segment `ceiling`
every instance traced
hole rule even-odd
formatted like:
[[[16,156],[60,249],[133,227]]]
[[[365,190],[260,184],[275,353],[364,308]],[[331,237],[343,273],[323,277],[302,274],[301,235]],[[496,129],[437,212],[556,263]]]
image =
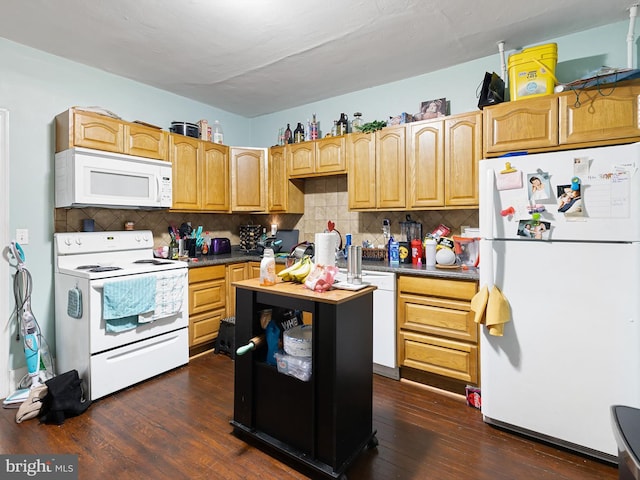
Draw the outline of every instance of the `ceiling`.
[[[497,43],[504,40],[507,51],[588,29],[628,19],[632,0],[483,0],[317,0],[313,2],[294,0],[2,0],[0,35],[10,40],[220,108],[247,117],[253,117],[422,74],[498,53]],[[621,48],[625,48],[625,38],[620,38]]]

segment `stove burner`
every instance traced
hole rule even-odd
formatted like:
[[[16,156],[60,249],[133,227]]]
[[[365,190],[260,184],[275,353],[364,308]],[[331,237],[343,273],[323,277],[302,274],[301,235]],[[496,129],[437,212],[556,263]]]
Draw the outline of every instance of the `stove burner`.
[[[89,270],[91,272],[104,272],[116,270],[120,270],[121,268],[122,267],[110,266],[98,266]]]
[[[147,263],[157,265],[161,265],[170,264],[173,262],[154,259],[140,259],[142,260],[137,260],[132,263],[141,264],[145,264]]]
[[[100,265],[82,265],[75,268],[78,270],[85,270],[92,269],[100,267]]]

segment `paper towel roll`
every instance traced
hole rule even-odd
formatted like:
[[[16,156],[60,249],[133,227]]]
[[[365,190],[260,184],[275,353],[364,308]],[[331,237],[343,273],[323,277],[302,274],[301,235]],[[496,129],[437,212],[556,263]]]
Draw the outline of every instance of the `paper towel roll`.
[[[329,266],[336,266],[336,261],[335,257],[336,253],[336,235],[332,233],[315,233],[315,244],[314,248],[315,256],[314,263]]]

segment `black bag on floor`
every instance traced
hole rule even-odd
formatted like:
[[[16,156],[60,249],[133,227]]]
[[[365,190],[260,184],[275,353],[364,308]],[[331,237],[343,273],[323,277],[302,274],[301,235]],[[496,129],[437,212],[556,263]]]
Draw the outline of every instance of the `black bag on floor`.
[[[45,382],[48,389],[47,394],[43,400],[43,404],[40,413],[40,423],[55,424],[59,425],[63,424],[65,419],[79,415],[86,411],[91,404],[91,401],[85,397],[82,387],[82,381],[79,377],[77,370],[72,370],[54,377]]]

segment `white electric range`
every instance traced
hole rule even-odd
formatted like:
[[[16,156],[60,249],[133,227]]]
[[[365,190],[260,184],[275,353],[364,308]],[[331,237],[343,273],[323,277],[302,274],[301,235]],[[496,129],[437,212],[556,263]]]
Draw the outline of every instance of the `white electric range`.
[[[154,258],[152,231],[112,231],[108,232],[79,232],[54,234],[56,340],[56,364],[58,373],[76,369],[85,383],[86,394],[94,400],[184,364],[188,363],[188,271],[185,262]],[[121,324],[120,319],[112,319],[114,308],[134,308],[139,298],[155,299],[150,310],[126,317],[127,322]],[[104,295],[105,285],[109,292],[115,291],[124,296],[120,306],[111,295],[107,301],[109,305],[105,308]]]

